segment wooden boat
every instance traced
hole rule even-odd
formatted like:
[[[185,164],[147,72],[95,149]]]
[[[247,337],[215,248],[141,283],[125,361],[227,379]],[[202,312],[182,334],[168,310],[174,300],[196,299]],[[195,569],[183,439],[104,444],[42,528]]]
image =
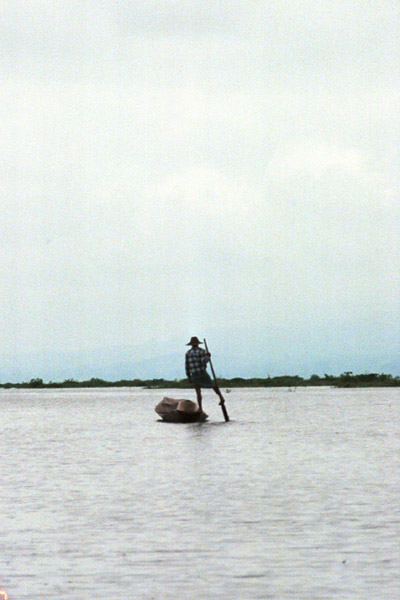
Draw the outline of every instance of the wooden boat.
[[[203,422],[209,417],[205,412],[200,412],[197,404],[191,400],[181,399],[176,399],[165,397],[155,408],[155,412],[165,421],[177,423],[184,423]]]

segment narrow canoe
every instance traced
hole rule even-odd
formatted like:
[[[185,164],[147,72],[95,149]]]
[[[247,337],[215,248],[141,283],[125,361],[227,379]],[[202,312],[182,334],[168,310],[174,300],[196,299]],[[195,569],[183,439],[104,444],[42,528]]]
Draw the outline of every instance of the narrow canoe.
[[[155,411],[164,421],[178,423],[183,423],[204,422],[209,416],[205,413],[199,411],[198,405],[190,400],[182,399],[176,399],[164,397],[162,401],[155,407]]]

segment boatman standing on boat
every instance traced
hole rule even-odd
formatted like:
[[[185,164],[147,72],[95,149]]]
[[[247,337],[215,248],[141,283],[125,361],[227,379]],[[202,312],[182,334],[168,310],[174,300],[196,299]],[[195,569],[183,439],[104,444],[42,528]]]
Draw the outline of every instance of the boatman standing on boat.
[[[202,412],[202,397],[201,388],[212,388],[217,395],[218,395],[223,403],[224,400],[217,386],[213,382],[206,369],[211,356],[208,352],[199,346],[202,342],[196,337],[192,337],[190,341],[187,345],[192,347],[186,352],[185,359],[185,370],[189,382],[193,384],[196,392],[199,411]]]

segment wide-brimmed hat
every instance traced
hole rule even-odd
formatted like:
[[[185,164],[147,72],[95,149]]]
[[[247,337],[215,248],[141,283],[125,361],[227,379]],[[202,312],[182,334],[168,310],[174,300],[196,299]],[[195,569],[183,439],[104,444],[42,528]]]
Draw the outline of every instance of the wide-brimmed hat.
[[[202,344],[202,342],[195,336],[193,336],[188,344],[185,345],[193,345]]]

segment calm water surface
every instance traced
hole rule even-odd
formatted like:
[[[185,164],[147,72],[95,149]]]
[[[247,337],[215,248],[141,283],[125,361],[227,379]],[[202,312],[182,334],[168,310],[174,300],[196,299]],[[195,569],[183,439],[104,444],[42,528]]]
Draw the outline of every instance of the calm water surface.
[[[400,389],[336,390],[327,388],[234,390],[225,396],[232,421],[225,423],[213,392],[205,392],[205,408],[211,420],[204,424],[169,424],[158,421],[153,407],[164,395],[193,398],[193,392],[122,389],[96,390],[0,390],[1,437],[0,552],[0,588],[7,590],[10,600],[185,600],[254,599],[295,600],[398,600],[400,596],[400,429]]]

